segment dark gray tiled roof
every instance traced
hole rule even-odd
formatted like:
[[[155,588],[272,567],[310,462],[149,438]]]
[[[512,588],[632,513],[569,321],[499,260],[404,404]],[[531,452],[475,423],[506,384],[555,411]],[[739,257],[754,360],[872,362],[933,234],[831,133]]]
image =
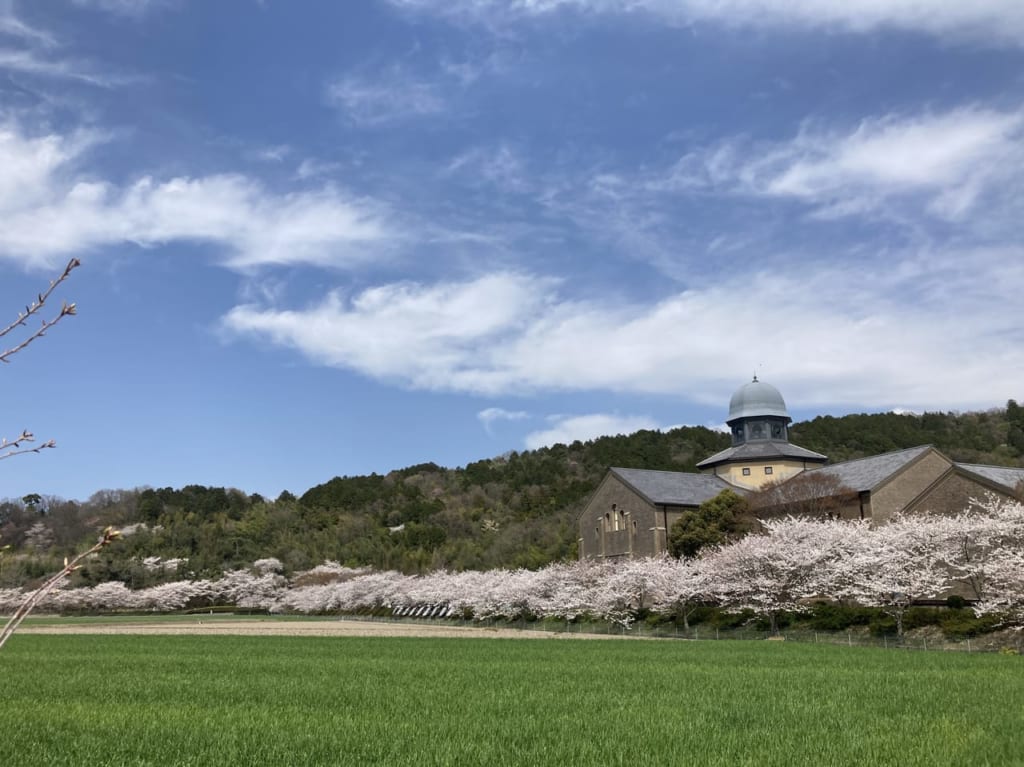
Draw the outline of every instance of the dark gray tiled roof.
[[[931,449],[930,444],[865,458],[848,461],[811,470],[815,472],[835,476],[844,485],[856,491],[870,491],[922,454]]]
[[[727,461],[731,462],[749,460],[754,461],[783,458],[825,463],[827,457],[821,454],[787,442],[769,441],[750,442],[724,450],[696,464],[699,468],[710,467]]]
[[[1011,490],[1015,489],[1018,483],[1024,482],[1024,468],[1020,468],[956,463],[958,467],[976,474]]]
[[[609,470],[655,504],[662,504],[696,506],[716,496],[724,489],[731,489],[740,494],[745,494],[744,490],[733,486],[714,475],[677,472],[618,468],[614,467]]]

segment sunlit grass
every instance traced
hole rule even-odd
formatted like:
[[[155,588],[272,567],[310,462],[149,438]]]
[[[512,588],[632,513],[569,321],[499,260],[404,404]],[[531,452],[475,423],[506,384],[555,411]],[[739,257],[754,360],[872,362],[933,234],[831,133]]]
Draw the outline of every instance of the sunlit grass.
[[[52,636],[16,636],[1,655],[0,765],[684,765],[827,765],[831,764],[980,765],[1022,764],[1024,751],[1024,658],[1001,656],[886,651],[762,642],[725,643],[369,638]]]

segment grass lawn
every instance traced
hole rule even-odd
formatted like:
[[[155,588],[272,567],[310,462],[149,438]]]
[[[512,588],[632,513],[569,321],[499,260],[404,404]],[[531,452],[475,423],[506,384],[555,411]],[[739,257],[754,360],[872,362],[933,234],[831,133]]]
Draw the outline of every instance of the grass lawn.
[[[1024,657],[893,651],[773,642],[720,642],[190,636],[15,636],[0,653],[0,765],[475,765],[1024,765]]]

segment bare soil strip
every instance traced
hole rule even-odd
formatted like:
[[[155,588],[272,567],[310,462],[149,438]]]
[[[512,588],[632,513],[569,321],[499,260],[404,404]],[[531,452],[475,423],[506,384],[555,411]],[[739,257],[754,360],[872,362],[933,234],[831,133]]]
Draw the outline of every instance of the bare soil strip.
[[[127,622],[22,626],[17,632],[22,634],[192,635],[295,636],[422,637],[544,639],[609,639],[632,638],[628,636],[552,632],[469,626],[453,626],[349,620],[295,621],[276,621],[272,619],[232,620],[218,620],[214,618],[182,623],[176,622]]]

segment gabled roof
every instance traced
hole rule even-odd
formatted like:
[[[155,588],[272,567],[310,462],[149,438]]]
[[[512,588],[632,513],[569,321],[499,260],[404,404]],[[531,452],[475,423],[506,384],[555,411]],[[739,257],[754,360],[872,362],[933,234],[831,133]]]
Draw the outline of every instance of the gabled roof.
[[[1024,468],[956,463],[957,467],[978,475],[1010,490],[1014,490],[1019,483],[1024,482]]]
[[[788,442],[770,440],[749,442],[729,448],[713,455],[697,464],[697,468],[708,468],[724,463],[730,463],[742,461],[757,461],[775,459],[791,459],[821,463],[828,461],[826,456]]]
[[[931,445],[924,445],[864,458],[852,460],[811,470],[814,474],[824,474],[836,477],[843,485],[859,492],[872,491],[889,478],[928,451],[933,449]]]
[[[719,494],[722,490],[730,489],[739,494],[745,494],[744,490],[736,487],[714,475],[665,471],[642,470],[613,467],[609,471],[653,504],[697,506]]]

